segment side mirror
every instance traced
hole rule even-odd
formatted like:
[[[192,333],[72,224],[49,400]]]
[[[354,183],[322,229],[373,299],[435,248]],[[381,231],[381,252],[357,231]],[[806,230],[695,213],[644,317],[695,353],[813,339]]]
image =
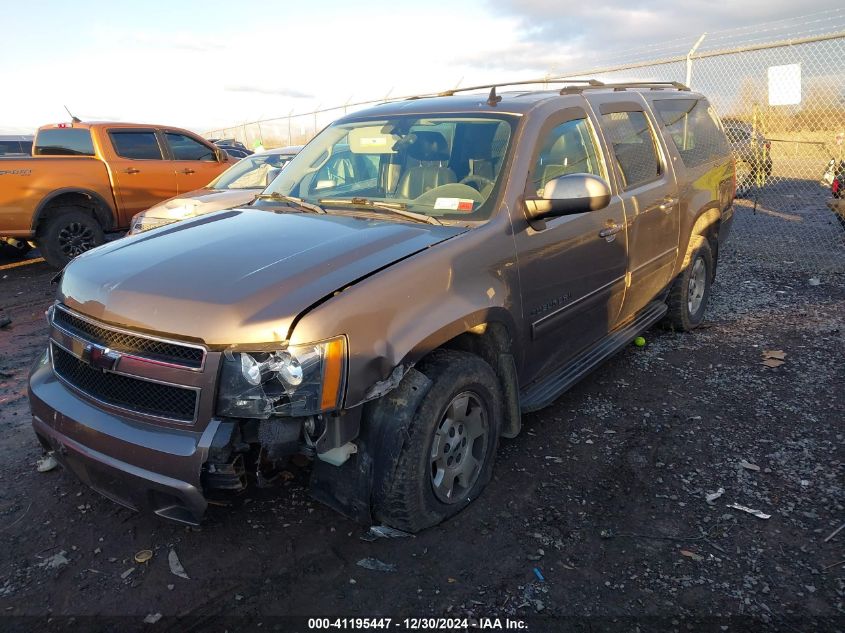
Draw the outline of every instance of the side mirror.
[[[266,173],[265,178],[265,186],[269,186],[277,176],[281,173],[282,169],[277,167],[268,169]]]
[[[602,209],[608,206],[611,196],[611,192],[607,183],[601,178],[591,174],[584,173],[566,174],[550,180],[545,185],[542,198],[526,198],[525,203],[526,214],[529,220],[542,220],[547,218],[578,214]]]
[[[228,155],[225,150],[219,147],[215,147],[214,151],[216,158],[217,162],[221,162],[222,163],[228,161]]]

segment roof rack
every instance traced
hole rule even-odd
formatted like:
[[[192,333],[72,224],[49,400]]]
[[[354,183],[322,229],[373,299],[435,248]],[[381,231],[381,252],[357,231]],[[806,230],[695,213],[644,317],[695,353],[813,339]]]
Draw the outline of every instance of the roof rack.
[[[555,83],[564,83],[568,84],[581,83],[596,87],[604,86],[603,82],[593,79],[555,79],[539,78],[541,79],[502,82],[489,84],[450,89],[442,92],[417,95],[408,98],[407,100],[412,100],[424,98],[452,96],[457,93],[477,90],[490,89],[512,86]]]
[[[587,89],[606,89],[611,88],[615,91],[623,91],[629,88],[648,88],[654,90],[659,90],[670,88],[682,91],[690,91],[689,87],[679,82],[672,81],[662,82],[629,82],[607,83],[594,79],[566,79],[541,78],[532,80],[512,81],[450,89],[442,92],[417,95],[408,98],[407,100],[413,100],[425,98],[453,96],[455,93],[491,89],[491,98],[487,101],[494,101],[491,105],[497,103],[495,90],[502,87],[541,84],[569,84],[560,90],[561,95],[577,93]]]
[[[653,90],[662,90],[668,88],[672,88],[681,91],[690,91],[689,87],[679,82],[673,81],[661,82],[658,81],[654,82],[636,82],[600,83],[602,85],[576,86],[566,87],[561,90],[561,94],[568,94],[574,92],[579,92],[585,89],[594,88],[611,88],[615,91],[624,91],[629,88],[647,88]]]

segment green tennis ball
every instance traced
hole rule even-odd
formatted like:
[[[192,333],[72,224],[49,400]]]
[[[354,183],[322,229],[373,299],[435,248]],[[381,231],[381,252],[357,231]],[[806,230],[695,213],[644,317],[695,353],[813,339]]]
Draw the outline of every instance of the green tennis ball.
[[[634,344],[639,347],[644,347],[646,344],[646,340],[643,336],[639,336],[634,339]]]

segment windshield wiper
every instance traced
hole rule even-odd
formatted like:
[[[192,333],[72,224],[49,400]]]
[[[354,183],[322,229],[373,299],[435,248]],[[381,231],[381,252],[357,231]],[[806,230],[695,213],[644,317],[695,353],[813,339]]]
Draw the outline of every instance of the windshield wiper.
[[[318,202],[322,204],[360,207],[382,209],[410,219],[431,224],[440,225],[444,223],[432,216],[407,210],[405,203],[390,203],[377,201],[373,201],[367,198],[357,197],[350,199],[341,199],[329,198],[319,199]]]
[[[319,205],[307,202],[299,198],[278,193],[279,192],[273,192],[271,193],[262,193],[255,197],[258,199],[280,201],[294,205],[304,210],[322,214],[327,212]]]

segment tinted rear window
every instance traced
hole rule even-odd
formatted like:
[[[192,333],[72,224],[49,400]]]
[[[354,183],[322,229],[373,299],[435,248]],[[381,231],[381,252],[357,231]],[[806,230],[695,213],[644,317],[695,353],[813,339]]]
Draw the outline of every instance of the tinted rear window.
[[[654,106],[687,167],[695,167],[714,160],[727,157],[731,152],[725,136],[712,109],[704,99],[672,99],[670,100],[655,100]]]
[[[111,139],[116,153],[123,158],[143,160],[162,160],[162,154],[154,131],[110,131],[109,135]]]
[[[67,155],[94,156],[94,147],[89,129],[61,128],[47,129],[39,131],[35,143],[35,155]]]
[[[625,189],[629,189],[654,180],[661,175],[661,165],[656,152],[656,142],[649,124],[643,112],[638,111],[609,113],[602,115],[602,123],[623,176]]]

